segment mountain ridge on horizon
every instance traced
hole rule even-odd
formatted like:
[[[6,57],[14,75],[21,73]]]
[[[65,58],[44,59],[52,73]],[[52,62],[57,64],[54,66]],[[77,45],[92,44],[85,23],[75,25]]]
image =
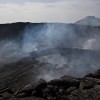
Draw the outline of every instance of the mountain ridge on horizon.
[[[100,26],[100,18],[98,18],[94,16],[86,16],[86,17],[82,19],[75,22],[75,24],[81,25],[85,25],[96,26]]]
[[[21,23],[25,24],[23,23],[28,24],[46,24],[44,23],[49,24],[75,24],[80,25],[93,26],[100,26],[100,18],[98,18],[94,16],[87,16],[75,22],[71,23],[65,23],[61,22],[63,23],[59,22],[18,22],[4,23],[0,23],[0,25],[10,24],[14,24],[19,23],[20,24]]]

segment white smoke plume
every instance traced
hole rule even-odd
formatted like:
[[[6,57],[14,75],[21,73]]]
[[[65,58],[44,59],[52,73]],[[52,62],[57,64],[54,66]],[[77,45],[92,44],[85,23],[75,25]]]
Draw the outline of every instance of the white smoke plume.
[[[28,52],[33,51],[37,51],[41,49],[57,47],[66,47],[77,48],[81,48],[91,50],[96,50],[100,49],[99,44],[99,39],[95,38],[94,37],[89,39],[90,38],[79,37],[75,32],[73,28],[68,26],[55,24],[47,24],[40,28],[39,30],[35,28],[35,30],[33,26],[29,27],[31,28],[26,29],[24,36],[24,48],[22,48]],[[42,62],[47,63],[44,65],[40,67],[42,68],[38,68],[38,72],[39,72],[37,76],[36,75],[37,80],[41,78],[42,78],[48,81],[52,79],[61,77],[62,76],[68,74],[66,75],[71,75],[79,77],[81,77],[87,74],[88,73],[98,69],[99,68],[99,64],[92,61],[92,58],[87,58],[87,56],[86,55],[82,56],[80,54],[80,57],[75,59],[71,59],[70,63],[67,58],[67,56],[63,56],[60,54],[56,55],[52,55],[43,57],[36,59],[40,62]],[[35,36],[34,34],[35,32]],[[36,68],[37,70],[37,67]]]
[[[79,48],[95,50],[100,49],[99,42],[99,38],[86,38],[78,36],[73,28],[73,27],[63,24],[43,24],[41,27],[41,25],[37,27],[33,25],[29,25],[24,31],[23,33],[23,37],[21,41],[9,40],[5,40],[0,42],[1,46],[0,51],[0,63],[8,63],[19,60],[20,59],[24,57],[26,57],[30,55],[30,52],[34,51],[38,51],[42,49],[48,48],[59,47],[64,47]],[[72,75],[75,76],[82,76],[86,74],[99,68],[99,64],[93,63],[95,64],[93,64],[91,59],[85,60],[86,58],[86,56],[82,57],[80,56],[79,58],[71,59],[71,61],[68,61],[67,56],[62,55],[58,53],[58,55],[44,57],[37,59],[38,61],[43,62],[49,64],[44,66],[40,68],[35,67],[38,69],[39,73],[36,77],[37,79],[42,78],[49,80],[51,79],[60,77],[66,74]],[[36,70],[35,68],[34,70]],[[80,33],[81,35],[81,32]]]
[[[64,25],[62,24],[46,24],[42,26],[43,27],[39,29],[35,28],[33,27],[35,26],[30,26],[30,28],[26,28],[26,29],[23,35],[23,50],[27,51],[28,52],[40,49],[55,47],[65,46],[66,47],[70,46],[71,47],[79,44],[78,43],[77,41],[76,41],[78,37],[75,33],[74,35],[74,32],[72,28],[73,27],[66,27],[65,23]]]
[[[96,38],[91,38],[87,40],[86,40],[84,44],[83,45],[83,49],[96,50],[100,50],[100,43],[99,45],[100,39]]]

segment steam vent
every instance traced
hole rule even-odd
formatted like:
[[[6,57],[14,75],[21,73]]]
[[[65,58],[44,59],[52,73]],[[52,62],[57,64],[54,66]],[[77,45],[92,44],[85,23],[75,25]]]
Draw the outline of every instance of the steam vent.
[[[0,24],[0,100],[100,100],[100,27],[98,23],[100,22],[100,19],[93,16],[88,16],[81,20],[80,20],[73,24],[57,23],[33,23],[25,22],[27,23],[22,22],[7,24]],[[99,22],[96,24],[94,23]]]

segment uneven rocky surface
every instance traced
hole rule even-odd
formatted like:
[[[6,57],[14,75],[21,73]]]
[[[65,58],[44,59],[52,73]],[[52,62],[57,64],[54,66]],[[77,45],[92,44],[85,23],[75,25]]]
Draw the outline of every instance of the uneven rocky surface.
[[[0,90],[0,100],[100,100],[100,70],[97,71],[93,73],[91,73],[87,75],[82,78],[77,78],[66,75],[58,79],[50,80],[52,81],[46,82],[46,81],[41,79],[38,81],[34,83],[34,82],[30,84],[25,85],[25,86],[19,88],[15,91],[10,88],[7,88]]]

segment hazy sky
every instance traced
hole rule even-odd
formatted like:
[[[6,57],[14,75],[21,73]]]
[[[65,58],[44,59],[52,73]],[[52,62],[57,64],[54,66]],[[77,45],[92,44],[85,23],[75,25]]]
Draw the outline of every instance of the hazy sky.
[[[36,22],[60,22],[69,23],[74,22],[85,17],[86,16],[95,16],[100,18],[100,0],[0,0],[0,23],[18,22]]]

